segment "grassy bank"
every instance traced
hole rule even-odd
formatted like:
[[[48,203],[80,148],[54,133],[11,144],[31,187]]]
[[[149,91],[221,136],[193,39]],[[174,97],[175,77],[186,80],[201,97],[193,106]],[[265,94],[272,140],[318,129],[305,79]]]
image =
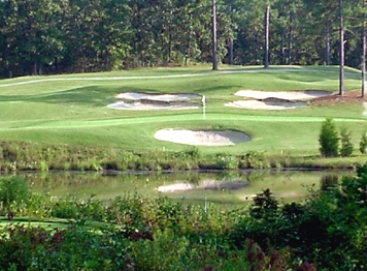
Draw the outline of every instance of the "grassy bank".
[[[281,152],[277,154],[258,151],[251,151],[241,154],[224,152],[210,153],[203,153],[198,147],[187,147],[181,151],[173,151],[161,150],[140,152],[135,150],[128,150],[112,148],[86,147],[81,147],[66,145],[48,145],[39,143],[9,142],[3,140],[0,144],[0,171],[5,172],[28,171],[41,171],[45,172],[53,170],[70,171],[102,171],[111,170],[124,171],[128,170],[139,171],[156,171],[160,172],[167,171],[194,170],[229,170],[252,169],[280,169],[289,168],[312,169],[352,169],[365,162],[366,157],[362,155],[356,155],[351,157],[323,158],[316,156],[296,156],[291,152]]]

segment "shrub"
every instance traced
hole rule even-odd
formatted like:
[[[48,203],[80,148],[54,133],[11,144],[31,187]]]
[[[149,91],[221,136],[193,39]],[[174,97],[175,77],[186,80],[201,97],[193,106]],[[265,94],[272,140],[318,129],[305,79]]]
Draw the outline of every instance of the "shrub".
[[[349,131],[344,127],[342,127],[340,131],[340,138],[341,144],[340,151],[340,155],[343,157],[351,156],[353,152],[353,145],[351,141],[351,132]]]
[[[320,189],[322,192],[326,192],[331,191],[337,187],[338,185],[339,179],[337,175],[332,175],[328,174],[328,175],[323,176],[321,180],[321,185]]]
[[[177,228],[179,227],[179,223],[182,218],[182,205],[179,203],[172,203],[172,202],[169,198],[165,197],[161,197],[156,200],[157,207],[156,212],[156,218],[158,226],[162,228]]]
[[[272,194],[268,188],[261,193],[256,195],[256,196],[253,200],[252,208],[250,214],[253,217],[258,219],[263,218],[268,220],[273,218],[277,212],[278,207],[278,203],[272,196]]]
[[[0,179],[0,201],[3,207],[8,208],[12,204],[16,202],[23,202],[29,199],[30,193],[29,188],[26,182],[23,178],[13,177],[9,177],[11,178],[4,178]]]
[[[201,155],[199,150],[198,147],[194,146],[195,147],[191,147],[183,151],[182,154],[185,157],[197,159],[200,158]]]
[[[334,157],[338,155],[339,151],[339,139],[335,123],[333,119],[331,118],[327,118],[323,123],[321,128],[321,132],[319,136],[320,149],[319,149],[322,156],[329,157]]]
[[[51,213],[50,213],[52,217],[62,218],[69,219],[77,219],[79,215],[78,205],[77,207],[76,200],[72,196],[68,195],[67,197],[60,199],[53,205],[51,209]]]
[[[366,154],[367,150],[367,131],[364,131],[362,134],[361,141],[360,139],[359,149],[362,154]]]

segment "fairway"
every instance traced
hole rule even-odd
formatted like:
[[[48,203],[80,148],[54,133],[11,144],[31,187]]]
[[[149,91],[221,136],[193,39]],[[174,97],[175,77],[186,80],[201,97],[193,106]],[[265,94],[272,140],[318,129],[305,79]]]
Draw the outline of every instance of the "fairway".
[[[239,99],[233,95],[240,90],[285,91],[319,90],[336,92],[338,87],[338,67],[300,67],[296,66],[272,67],[266,70],[259,67],[221,67],[219,71],[211,71],[207,65],[197,67],[148,69],[132,71],[119,71],[103,73],[29,77],[0,80],[0,139],[5,140],[104,147],[142,151],[161,150],[180,151],[188,147],[187,145],[159,141],[154,138],[154,133],[159,130],[168,128],[187,129],[223,130],[230,129],[245,132],[251,137],[251,141],[235,145],[211,148],[203,146],[199,147],[201,152],[206,153],[224,152],[238,154],[254,151],[263,151],[269,153],[287,152],[297,155],[318,155],[318,136],[322,122],[327,117],[334,118],[339,128],[344,126],[351,130],[353,143],[358,144],[361,134],[366,128],[366,119],[363,115],[364,108],[362,104],[336,104],[317,106],[310,104],[306,107],[280,111],[258,110],[225,107],[225,103]],[[204,119],[202,108],[182,110],[173,110],[131,111],[108,108],[107,105],[116,101],[116,95],[126,92],[163,94],[182,93],[206,95],[206,110]],[[353,69],[346,69],[346,90],[358,90],[360,85],[360,72]]]

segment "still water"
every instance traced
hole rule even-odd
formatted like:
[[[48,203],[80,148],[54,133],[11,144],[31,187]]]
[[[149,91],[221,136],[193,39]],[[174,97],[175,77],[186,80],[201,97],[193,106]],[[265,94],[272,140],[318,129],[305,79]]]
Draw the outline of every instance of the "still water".
[[[311,190],[319,190],[322,177],[328,175],[334,175],[339,177],[356,175],[353,171],[251,171],[234,171],[209,172],[183,172],[155,174],[144,172],[133,172],[129,173],[123,172],[96,173],[74,172],[30,173],[20,173],[27,181],[33,192],[46,193],[51,196],[60,197],[70,195],[80,199],[86,199],[92,197],[105,200],[135,192],[144,197],[155,198],[161,196],[166,196],[175,200],[183,199],[192,203],[214,202],[222,204],[235,204],[251,200],[255,195],[269,188],[275,197],[282,201],[298,201],[308,196]]]

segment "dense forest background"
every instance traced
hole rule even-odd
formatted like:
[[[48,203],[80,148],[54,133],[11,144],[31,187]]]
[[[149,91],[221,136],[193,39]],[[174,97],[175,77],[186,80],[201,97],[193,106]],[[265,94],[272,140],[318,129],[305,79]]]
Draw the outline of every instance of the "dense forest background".
[[[13,77],[11,76],[95,71],[153,66],[182,65],[201,62],[212,62],[212,0],[0,0],[0,77]],[[268,6],[270,11],[269,36],[269,58],[270,64],[325,65],[339,64],[340,19],[342,14],[345,33],[345,65],[359,68],[361,64],[362,45],[365,16],[364,0],[216,0],[217,52],[217,60],[222,63],[242,65],[262,65],[264,61],[264,54],[266,27],[266,11]]]

